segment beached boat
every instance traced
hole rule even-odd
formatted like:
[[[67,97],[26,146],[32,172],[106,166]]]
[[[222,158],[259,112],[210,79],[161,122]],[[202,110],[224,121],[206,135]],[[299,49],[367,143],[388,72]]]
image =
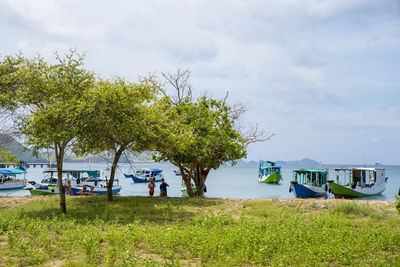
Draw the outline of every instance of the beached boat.
[[[294,193],[295,197],[299,198],[322,197],[327,196],[327,187],[326,183],[327,181],[328,171],[319,169],[297,169],[293,171],[293,179],[290,186],[289,191]]]
[[[17,175],[26,174],[26,170],[22,168],[18,168],[20,169],[0,169],[0,190],[9,190],[22,189],[26,186],[26,182],[27,182],[24,175],[24,179],[17,179]]]
[[[31,195],[46,195],[59,194],[57,173],[57,169],[48,169],[43,171],[45,178],[39,183],[32,181],[28,182],[33,186],[26,189],[30,190]],[[100,170],[76,169],[66,169],[62,171],[63,175],[63,185],[65,185],[67,180],[71,181],[71,186],[75,186],[92,178],[100,177]],[[94,186],[96,182],[92,181],[94,182],[89,183]]]
[[[154,168],[143,168],[135,171],[134,174],[125,174],[123,175],[127,178],[132,178],[133,182],[136,183],[145,183],[150,181],[148,180],[152,177],[154,182],[160,182],[163,177],[164,179],[163,170]]]
[[[88,179],[80,184],[71,187],[71,195],[89,195],[89,193],[92,186],[93,188],[93,194],[96,195],[103,195],[107,194],[107,191],[106,180],[96,177],[98,178],[94,178]],[[112,194],[117,194],[121,191],[122,187],[118,184],[117,185],[113,185],[112,190]],[[119,179],[115,179],[116,182],[119,183]]]
[[[260,161],[259,164],[259,171],[258,175],[259,179],[259,182],[270,183],[276,184],[280,182],[280,180],[282,180],[281,172],[281,168],[280,166],[276,166],[274,162],[268,161]]]
[[[337,168],[333,169],[336,177],[336,181],[332,180],[328,181],[329,188],[329,192],[335,195],[336,198],[344,198],[365,197],[377,195],[381,194],[386,188],[387,179],[388,179],[385,175],[385,169],[376,167],[375,168],[357,167],[352,168]]]

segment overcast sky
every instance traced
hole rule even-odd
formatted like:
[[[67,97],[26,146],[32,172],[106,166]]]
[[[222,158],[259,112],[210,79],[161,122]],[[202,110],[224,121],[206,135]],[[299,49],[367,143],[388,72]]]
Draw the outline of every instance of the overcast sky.
[[[46,0],[24,1],[0,0],[0,55],[13,54],[21,50],[28,57],[38,53],[50,60],[54,51],[64,52],[73,47],[87,54],[86,67],[104,76],[118,75],[133,80],[150,72],[173,72],[178,68],[192,70],[192,87],[199,92],[208,91],[212,96],[220,98],[228,91],[231,103],[241,102],[249,108],[243,119],[242,124],[257,124],[267,132],[276,134],[271,141],[249,146],[248,160],[295,160],[307,157],[325,163],[364,163],[364,152],[367,163],[400,164],[400,0],[375,0],[233,1],[188,1],[154,1]]]

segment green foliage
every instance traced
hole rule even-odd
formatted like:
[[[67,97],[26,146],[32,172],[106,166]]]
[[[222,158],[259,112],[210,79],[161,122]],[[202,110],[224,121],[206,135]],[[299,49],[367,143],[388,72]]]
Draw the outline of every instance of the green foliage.
[[[0,145],[0,162],[7,163],[18,163],[19,161],[18,157],[15,157],[17,156],[11,154],[12,150],[12,146],[5,147],[1,142]]]
[[[158,120],[154,132],[156,133],[154,145],[155,150],[159,152],[157,160],[168,160],[173,164],[184,170],[183,178],[187,185],[191,181],[186,181],[186,177],[193,180],[197,188],[197,192],[202,196],[204,183],[210,170],[219,168],[224,162],[233,162],[246,156],[246,139],[239,134],[235,129],[234,124],[234,119],[230,118],[231,109],[224,101],[220,101],[210,98],[204,96],[193,101],[187,99],[183,101],[178,105],[174,105],[169,97],[165,97],[158,102],[157,107]]]
[[[356,218],[371,217],[375,218],[379,217],[379,215],[375,210],[370,207],[363,205],[358,204],[354,202],[343,202],[334,207],[330,212],[342,214],[350,218]]]
[[[33,265],[50,264],[52,260],[58,260],[70,266],[82,265],[145,266],[213,265],[226,266],[257,265],[287,266],[318,265],[376,265],[395,266],[400,264],[400,220],[397,215],[389,214],[376,221],[374,213],[363,211],[364,217],[356,210],[364,210],[360,206],[339,204],[327,210],[315,210],[313,213],[284,204],[268,201],[251,201],[239,204],[241,202],[209,199],[189,199],[130,197],[119,198],[112,202],[107,202],[104,198],[96,196],[89,198],[68,198],[69,213],[65,215],[57,211],[57,203],[55,198],[35,202],[25,206],[0,210],[0,235],[6,243],[0,251],[0,264]],[[103,216],[103,210],[108,210],[108,216]],[[348,214],[357,214],[356,218],[349,217]]]
[[[396,194],[396,201],[397,199],[396,204],[396,208],[399,213],[400,213],[400,196],[397,196]]]

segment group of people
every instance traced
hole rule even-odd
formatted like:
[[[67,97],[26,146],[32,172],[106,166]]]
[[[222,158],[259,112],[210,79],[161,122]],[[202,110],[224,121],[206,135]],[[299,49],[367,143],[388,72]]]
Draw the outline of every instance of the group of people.
[[[167,195],[167,187],[169,186],[165,181],[164,179],[161,179],[160,190],[160,196],[162,197],[166,197]],[[153,196],[154,195],[154,191],[156,186],[153,180],[153,178],[150,178],[148,185],[149,192],[149,196]]]

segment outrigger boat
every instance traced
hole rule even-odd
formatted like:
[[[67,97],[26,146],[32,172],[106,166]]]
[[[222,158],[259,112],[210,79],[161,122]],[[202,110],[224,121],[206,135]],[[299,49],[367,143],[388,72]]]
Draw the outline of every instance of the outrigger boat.
[[[43,171],[44,175],[48,177],[42,179],[41,183],[37,183],[33,181],[28,181],[34,188],[26,188],[30,191],[31,195],[46,195],[59,194],[57,173],[57,169],[53,169],[55,168]],[[91,178],[95,178],[100,176],[100,170],[74,169],[67,169],[62,171],[63,175],[63,184],[65,185],[67,180],[71,181],[71,186],[75,186]]]
[[[329,187],[329,192],[335,195],[336,198],[344,198],[365,197],[377,195],[381,194],[385,190],[388,177],[385,176],[385,169],[376,167],[375,168],[355,167],[353,168],[335,168],[334,171],[336,175],[336,183],[333,179],[328,181]],[[341,179],[342,185],[340,182]]]
[[[26,170],[22,168],[17,168],[19,169],[0,169],[0,190],[8,190],[23,189],[26,185],[27,182],[25,178]],[[16,176],[21,174],[24,174],[24,179],[17,179]]]
[[[149,178],[153,178],[153,182],[161,182],[161,179],[164,178],[163,171],[164,170],[153,168],[141,168],[143,169],[139,169],[134,172],[136,174],[124,174],[125,178],[132,178],[133,182],[136,183],[144,183],[149,182]]]
[[[270,161],[262,161],[262,159],[259,163],[259,171],[258,175],[259,179],[259,182],[270,183],[277,184],[282,180],[281,171],[281,167],[279,166],[275,166],[275,163]]]
[[[103,195],[107,194],[107,189],[106,180],[98,177],[94,178],[92,178],[88,179],[84,182],[78,185],[74,186],[71,187],[71,195],[89,195],[89,193],[92,186],[93,188],[92,193],[96,195]],[[112,190],[112,194],[118,194],[121,190],[122,187],[119,184],[119,180],[115,178],[114,182],[115,180],[118,184],[117,185],[113,185]]]
[[[295,197],[299,198],[322,197],[327,196],[327,187],[326,183],[327,181],[328,171],[319,169],[297,169],[293,171],[293,179],[290,186],[289,191],[294,193]]]

